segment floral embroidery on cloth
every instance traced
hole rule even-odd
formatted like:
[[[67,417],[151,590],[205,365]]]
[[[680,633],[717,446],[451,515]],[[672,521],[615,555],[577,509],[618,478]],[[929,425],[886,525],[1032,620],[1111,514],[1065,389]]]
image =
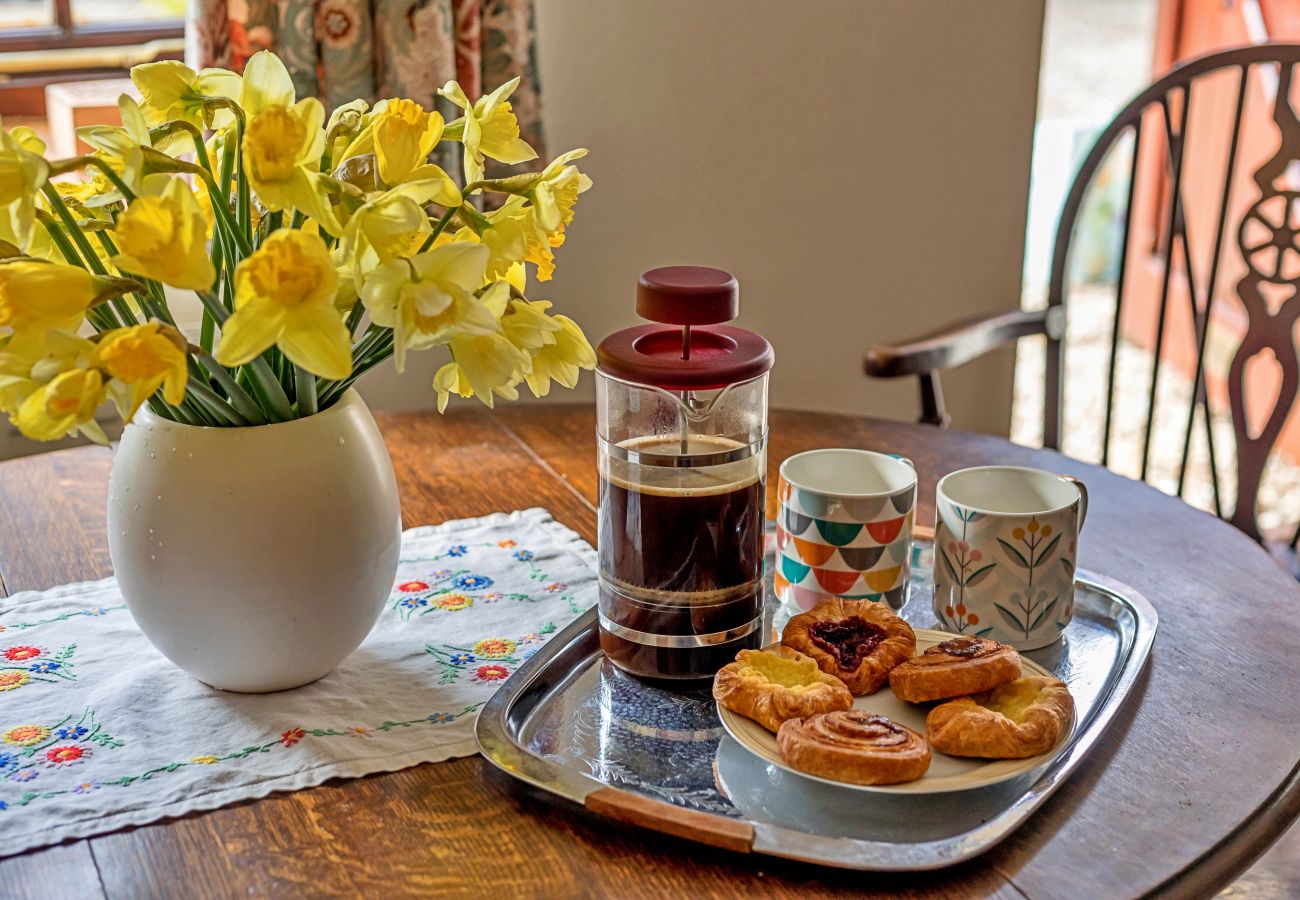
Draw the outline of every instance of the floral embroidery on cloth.
[[[353,777],[476,753],[472,725],[481,706],[531,655],[596,599],[595,553],[574,533],[555,522],[545,510],[535,509],[407,530],[395,586],[378,622],[362,646],[322,681],[291,691],[260,695],[231,694],[207,687],[170,664],[140,635],[112,579],[18,594],[0,602],[0,856],[286,790],[304,789],[335,777]]]

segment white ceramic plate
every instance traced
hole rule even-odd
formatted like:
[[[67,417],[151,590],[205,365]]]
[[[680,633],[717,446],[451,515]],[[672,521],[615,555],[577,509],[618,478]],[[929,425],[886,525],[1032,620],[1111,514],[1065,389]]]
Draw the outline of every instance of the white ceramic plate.
[[[729,710],[719,704],[718,711],[723,726],[738,743],[765,762],[801,777],[853,790],[897,794],[942,793],[980,788],[1019,777],[1048,764],[1068,745],[1077,725],[1074,716],[1053,749],[1042,755],[1025,759],[1007,760],[984,760],[954,757],[932,750],[931,764],[925,775],[915,782],[893,785],[860,785],[832,780],[800,771],[787,764],[781,757],[775,735],[754,721]],[[854,708],[881,715],[924,734],[926,714],[935,704],[912,704],[898,699],[887,685],[873,695],[855,698]],[[927,629],[916,629],[917,652],[960,635]],[[1022,655],[1023,674],[1055,677],[1052,673]]]

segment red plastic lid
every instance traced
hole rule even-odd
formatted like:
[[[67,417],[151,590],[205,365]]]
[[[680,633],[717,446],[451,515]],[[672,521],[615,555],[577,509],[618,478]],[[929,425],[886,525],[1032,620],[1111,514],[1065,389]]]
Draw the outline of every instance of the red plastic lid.
[[[702,267],[675,266],[650,270],[640,277],[637,294],[637,311],[642,316],[663,324],[638,326],[619,331],[606,338],[597,349],[599,371],[625,381],[656,386],[668,390],[698,390],[719,388],[755,378],[771,370],[775,358],[770,344],[759,335],[745,329],[719,324],[737,316],[739,309],[739,287],[735,278],[722,270]]]

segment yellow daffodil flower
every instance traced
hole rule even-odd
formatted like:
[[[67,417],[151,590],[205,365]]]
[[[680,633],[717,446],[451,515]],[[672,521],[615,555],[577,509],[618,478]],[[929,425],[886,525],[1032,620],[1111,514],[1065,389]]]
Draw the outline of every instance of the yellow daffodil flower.
[[[42,157],[44,145],[29,128],[20,128],[8,131],[0,127],[0,239],[10,243],[21,249],[26,249],[31,242],[36,208],[36,199],[49,174],[49,166]]]
[[[482,180],[484,175],[485,156],[508,164],[520,163],[537,158],[536,151],[520,138],[518,122],[507,99],[518,86],[520,79],[516,77],[472,104],[459,84],[451,80],[437,92],[466,112],[455,130],[447,127],[446,136],[463,142],[464,171],[467,184]]]
[[[296,92],[290,74],[281,60],[272,52],[264,50],[251,56],[245,65],[239,98],[239,105],[250,119],[268,108],[279,106],[290,107],[296,103]]]
[[[307,98],[291,106],[269,105],[249,120],[243,147],[244,165],[252,188],[267,210],[276,211],[294,208],[308,215],[330,234],[337,235],[343,230],[332,208],[317,169],[324,149],[324,111],[319,99]]]
[[[92,365],[110,375],[109,391],[124,421],[129,423],[140,406],[162,386],[165,401],[177,406],[184,400],[188,375],[187,367],[186,338],[174,328],[157,321],[145,324],[116,329],[104,333],[92,355]]]
[[[43,441],[54,440],[80,431],[102,443],[106,443],[102,430],[93,420],[93,414],[106,397],[107,387],[99,371],[93,369],[75,368],[58,375],[34,391],[22,402],[12,420],[21,432],[31,439]]]
[[[18,335],[0,336],[0,410],[12,417],[16,414],[21,403],[33,392],[59,374],[74,368],[87,368],[94,345],[88,340],[63,330],[42,328],[23,335],[21,340]]]
[[[463,336],[453,339],[449,346],[454,360],[440,368],[435,375],[433,386],[438,394],[438,410],[445,411],[450,394],[455,393],[462,397],[476,397],[487,407],[492,408],[496,396],[511,400],[518,399],[517,384],[521,381],[529,364],[528,355],[512,344],[502,333]]]
[[[205,245],[209,222],[204,216],[191,188],[179,177],[153,176],[162,180],[162,186],[151,181],[151,188],[158,190],[158,194],[138,197],[118,218],[113,237],[121,253],[111,261],[121,270],[145,276],[174,287],[199,291],[211,290],[216,274]]]
[[[334,305],[338,287],[338,274],[324,242],[317,234],[287,229],[274,232],[255,253],[241,262],[236,271],[235,311],[224,325],[215,358],[224,366],[236,366],[249,362],[275,343],[294,364],[329,379],[344,379],[351,371],[350,335]]]
[[[569,163],[586,155],[588,150],[579,148],[563,154],[550,163],[525,194],[532,202],[531,210],[538,227],[552,237],[552,246],[560,246],[563,242],[564,228],[573,220],[573,208],[579,196],[593,185],[591,179]],[[558,235],[558,243],[553,239]]]
[[[205,68],[198,72],[178,61],[169,60],[138,65],[131,69],[131,78],[143,98],[142,109],[146,120],[152,127],[174,120],[182,120],[198,127],[206,125],[216,128],[224,128],[233,121],[233,114],[226,110],[218,110],[208,123],[204,121],[203,107],[206,97],[240,98],[242,78],[237,74],[221,68]]]
[[[78,267],[24,258],[17,258],[0,262],[0,329],[8,328],[13,330],[57,328],[74,332],[83,319],[86,311],[103,292],[105,281]]]
[[[581,369],[592,370],[596,365],[596,355],[579,326],[567,316],[557,314],[550,319],[562,327],[554,335],[554,340],[531,352],[531,366],[525,376],[530,389],[536,397],[544,397],[549,393],[550,381],[553,380],[570,389],[577,385]]]
[[[480,245],[453,243],[438,247],[409,259],[396,259],[379,266],[367,276],[361,290],[361,299],[374,323],[393,329],[395,363],[399,372],[403,370],[407,349],[419,350],[445,343],[457,336],[490,334],[499,330],[498,319],[475,293],[483,283],[488,251]]]
[[[386,184],[395,185],[404,181],[416,170],[428,164],[429,154],[441,138],[445,121],[439,113],[426,111],[417,102],[407,99],[393,99],[384,103],[377,111],[373,126],[373,143],[380,176]]]
[[[374,196],[353,213],[339,241],[340,261],[351,268],[359,291],[366,275],[379,265],[397,258],[410,257],[418,251],[433,229],[422,205],[431,201],[441,191],[441,183],[436,179],[408,182]]]

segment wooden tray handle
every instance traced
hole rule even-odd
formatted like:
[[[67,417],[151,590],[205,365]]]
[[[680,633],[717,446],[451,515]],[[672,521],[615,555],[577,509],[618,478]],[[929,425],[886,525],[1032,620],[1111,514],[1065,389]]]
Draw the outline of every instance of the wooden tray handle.
[[[693,840],[720,848],[747,853],[751,851],[754,838],[753,828],[749,824],[724,817],[687,809],[614,788],[603,787],[588,795],[585,800],[585,807],[590,811],[626,823]]]

